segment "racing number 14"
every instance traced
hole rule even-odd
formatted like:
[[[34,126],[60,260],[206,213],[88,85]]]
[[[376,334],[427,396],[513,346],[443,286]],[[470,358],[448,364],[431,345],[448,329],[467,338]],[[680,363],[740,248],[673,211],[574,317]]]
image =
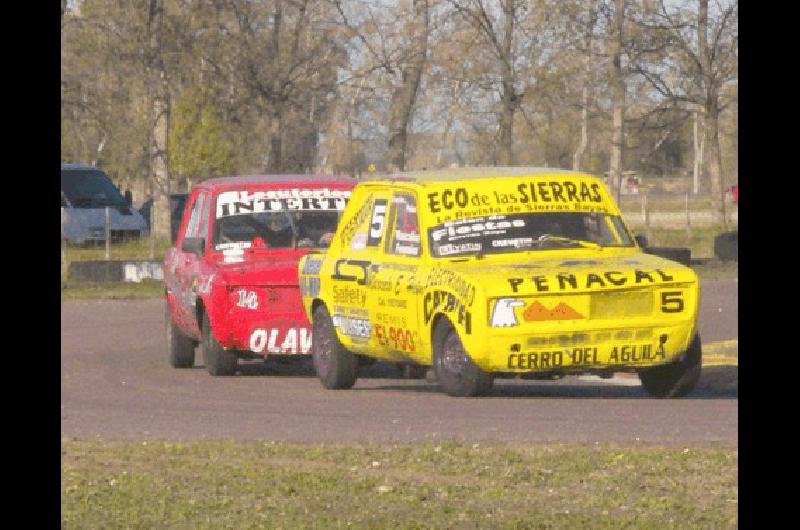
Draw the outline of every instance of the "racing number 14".
[[[678,313],[684,311],[684,306],[683,293],[680,291],[663,291],[661,294],[661,310],[665,313]]]

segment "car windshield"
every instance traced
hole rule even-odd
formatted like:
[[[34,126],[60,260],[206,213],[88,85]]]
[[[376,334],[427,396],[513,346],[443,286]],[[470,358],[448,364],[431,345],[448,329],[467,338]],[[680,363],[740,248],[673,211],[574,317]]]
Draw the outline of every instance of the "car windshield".
[[[313,196],[279,197],[277,192],[227,192],[220,194],[217,200],[212,243],[217,251],[238,247],[248,247],[255,237],[260,237],[268,248],[327,248],[335,232],[341,212],[344,208],[350,193],[324,190],[300,190],[316,194]]]
[[[596,213],[554,212],[550,213],[533,213],[479,217],[442,223],[429,229],[428,236],[431,252],[434,257],[450,257],[463,255],[511,253],[569,248],[598,247],[633,247],[632,239],[618,216]]]
[[[104,173],[98,170],[61,170],[61,190],[74,208],[103,208],[107,206],[122,209],[127,209],[127,204],[121,194]]]

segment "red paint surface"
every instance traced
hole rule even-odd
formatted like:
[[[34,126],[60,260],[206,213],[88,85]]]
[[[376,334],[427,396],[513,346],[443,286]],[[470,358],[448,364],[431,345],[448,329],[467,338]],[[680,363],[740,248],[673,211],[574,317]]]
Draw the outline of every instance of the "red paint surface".
[[[244,262],[227,264],[222,253],[213,249],[210,236],[206,238],[204,254],[199,256],[181,251],[181,247],[194,203],[200,194],[207,193],[211,200],[211,211],[206,229],[211,234],[218,193],[230,190],[262,191],[298,188],[307,189],[352,190],[355,183],[350,180],[323,178],[306,179],[296,176],[260,177],[255,176],[216,179],[208,180],[193,188],[187,201],[181,227],[174,247],[166,252],[164,264],[164,276],[167,304],[174,322],[188,336],[199,341],[202,311],[208,315],[214,337],[224,348],[254,353],[259,355],[309,353],[311,328],[302,307],[297,268],[299,261],[310,249],[270,249],[259,239],[243,255]],[[258,308],[239,307],[239,290],[257,294]]]

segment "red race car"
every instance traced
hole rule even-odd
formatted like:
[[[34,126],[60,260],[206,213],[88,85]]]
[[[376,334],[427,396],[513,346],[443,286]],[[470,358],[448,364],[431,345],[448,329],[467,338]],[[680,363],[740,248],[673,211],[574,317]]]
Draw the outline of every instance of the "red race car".
[[[238,358],[256,358],[271,355],[310,354],[311,329],[303,310],[299,288],[297,266],[300,258],[311,250],[327,247],[355,184],[354,180],[296,175],[292,176],[256,176],[221,178],[204,181],[191,191],[175,244],[166,254],[164,265],[166,305],[166,333],[170,364],[176,368],[189,368],[194,365],[195,347],[201,344],[205,366],[211,375],[232,375],[236,370]]]

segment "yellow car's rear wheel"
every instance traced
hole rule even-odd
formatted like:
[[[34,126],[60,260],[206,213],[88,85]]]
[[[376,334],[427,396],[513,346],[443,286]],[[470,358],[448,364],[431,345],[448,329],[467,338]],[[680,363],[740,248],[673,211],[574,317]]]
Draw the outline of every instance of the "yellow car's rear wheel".
[[[314,312],[313,316],[312,339],[312,357],[315,370],[325,388],[330,389],[349,389],[355,384],[357,377],[357,369],[358,361],[355,355],[342,346],[336,334],[332,319],[325,305],[320,305]]]

